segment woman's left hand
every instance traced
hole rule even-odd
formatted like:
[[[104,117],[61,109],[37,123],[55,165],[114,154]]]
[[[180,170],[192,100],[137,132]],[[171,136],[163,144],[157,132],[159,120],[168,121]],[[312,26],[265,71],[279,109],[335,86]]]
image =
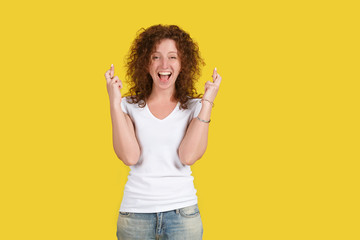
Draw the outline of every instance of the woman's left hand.
[[[212,75],[213,79],[213,82],[209,81],[208,80],[205,84],[205,92],[203,96],[203,99],[205,99],[211,102],[214,102],[216,96],[219,89],[220,84],[222,79],[220,75],[217,73],[217,69],[215,68]]]

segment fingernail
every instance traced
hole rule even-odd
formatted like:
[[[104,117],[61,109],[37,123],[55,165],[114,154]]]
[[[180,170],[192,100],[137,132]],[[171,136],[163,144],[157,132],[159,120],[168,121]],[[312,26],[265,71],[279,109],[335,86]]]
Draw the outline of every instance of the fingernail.
[[[111,67],[113,67],[113,64],[111,64]]]
[[[217,71],[217,68],[215,66],[215,71]]]

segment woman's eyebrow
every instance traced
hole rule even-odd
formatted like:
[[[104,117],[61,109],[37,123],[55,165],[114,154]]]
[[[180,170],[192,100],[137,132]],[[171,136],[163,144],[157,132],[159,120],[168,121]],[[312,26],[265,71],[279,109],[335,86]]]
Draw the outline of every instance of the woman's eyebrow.
[[[171,51],[169,53],[168,51],[168,55],[170,53],[176,53],[177,55],[177,51]],[[157,52],[153,52],[153,54],[157,53],[161,54],[161,52],[155,51]]]

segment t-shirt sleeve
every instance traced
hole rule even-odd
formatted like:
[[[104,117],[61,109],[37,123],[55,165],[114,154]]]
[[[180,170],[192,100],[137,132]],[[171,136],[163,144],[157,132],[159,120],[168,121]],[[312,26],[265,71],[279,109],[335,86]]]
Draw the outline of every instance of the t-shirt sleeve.
[[[200,99],[196,99],[195,103],[194,104],[194,111],[193,118],[196,118],[199,114],[200,112],[202,107],[202,103],[201,103]]]
[[[126,98],[127,97],[123,97],[121,101],[121,108],[124,113],[128,114],[127,104],[129,104],[125,101],[127,101]]]

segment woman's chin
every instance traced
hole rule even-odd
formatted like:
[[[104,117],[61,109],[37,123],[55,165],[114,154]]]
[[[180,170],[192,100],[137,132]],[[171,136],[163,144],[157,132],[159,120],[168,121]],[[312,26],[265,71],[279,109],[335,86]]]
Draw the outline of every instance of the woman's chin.
[[[171,82],[165,83],[159,83],[159,82],[155,85],[157,86],[153,86],[154,89],[154,87],[161,91],[164,90],[164,91],[166,90],[173,89],[171,88],[175,89],[175,85],[170,83]]]

